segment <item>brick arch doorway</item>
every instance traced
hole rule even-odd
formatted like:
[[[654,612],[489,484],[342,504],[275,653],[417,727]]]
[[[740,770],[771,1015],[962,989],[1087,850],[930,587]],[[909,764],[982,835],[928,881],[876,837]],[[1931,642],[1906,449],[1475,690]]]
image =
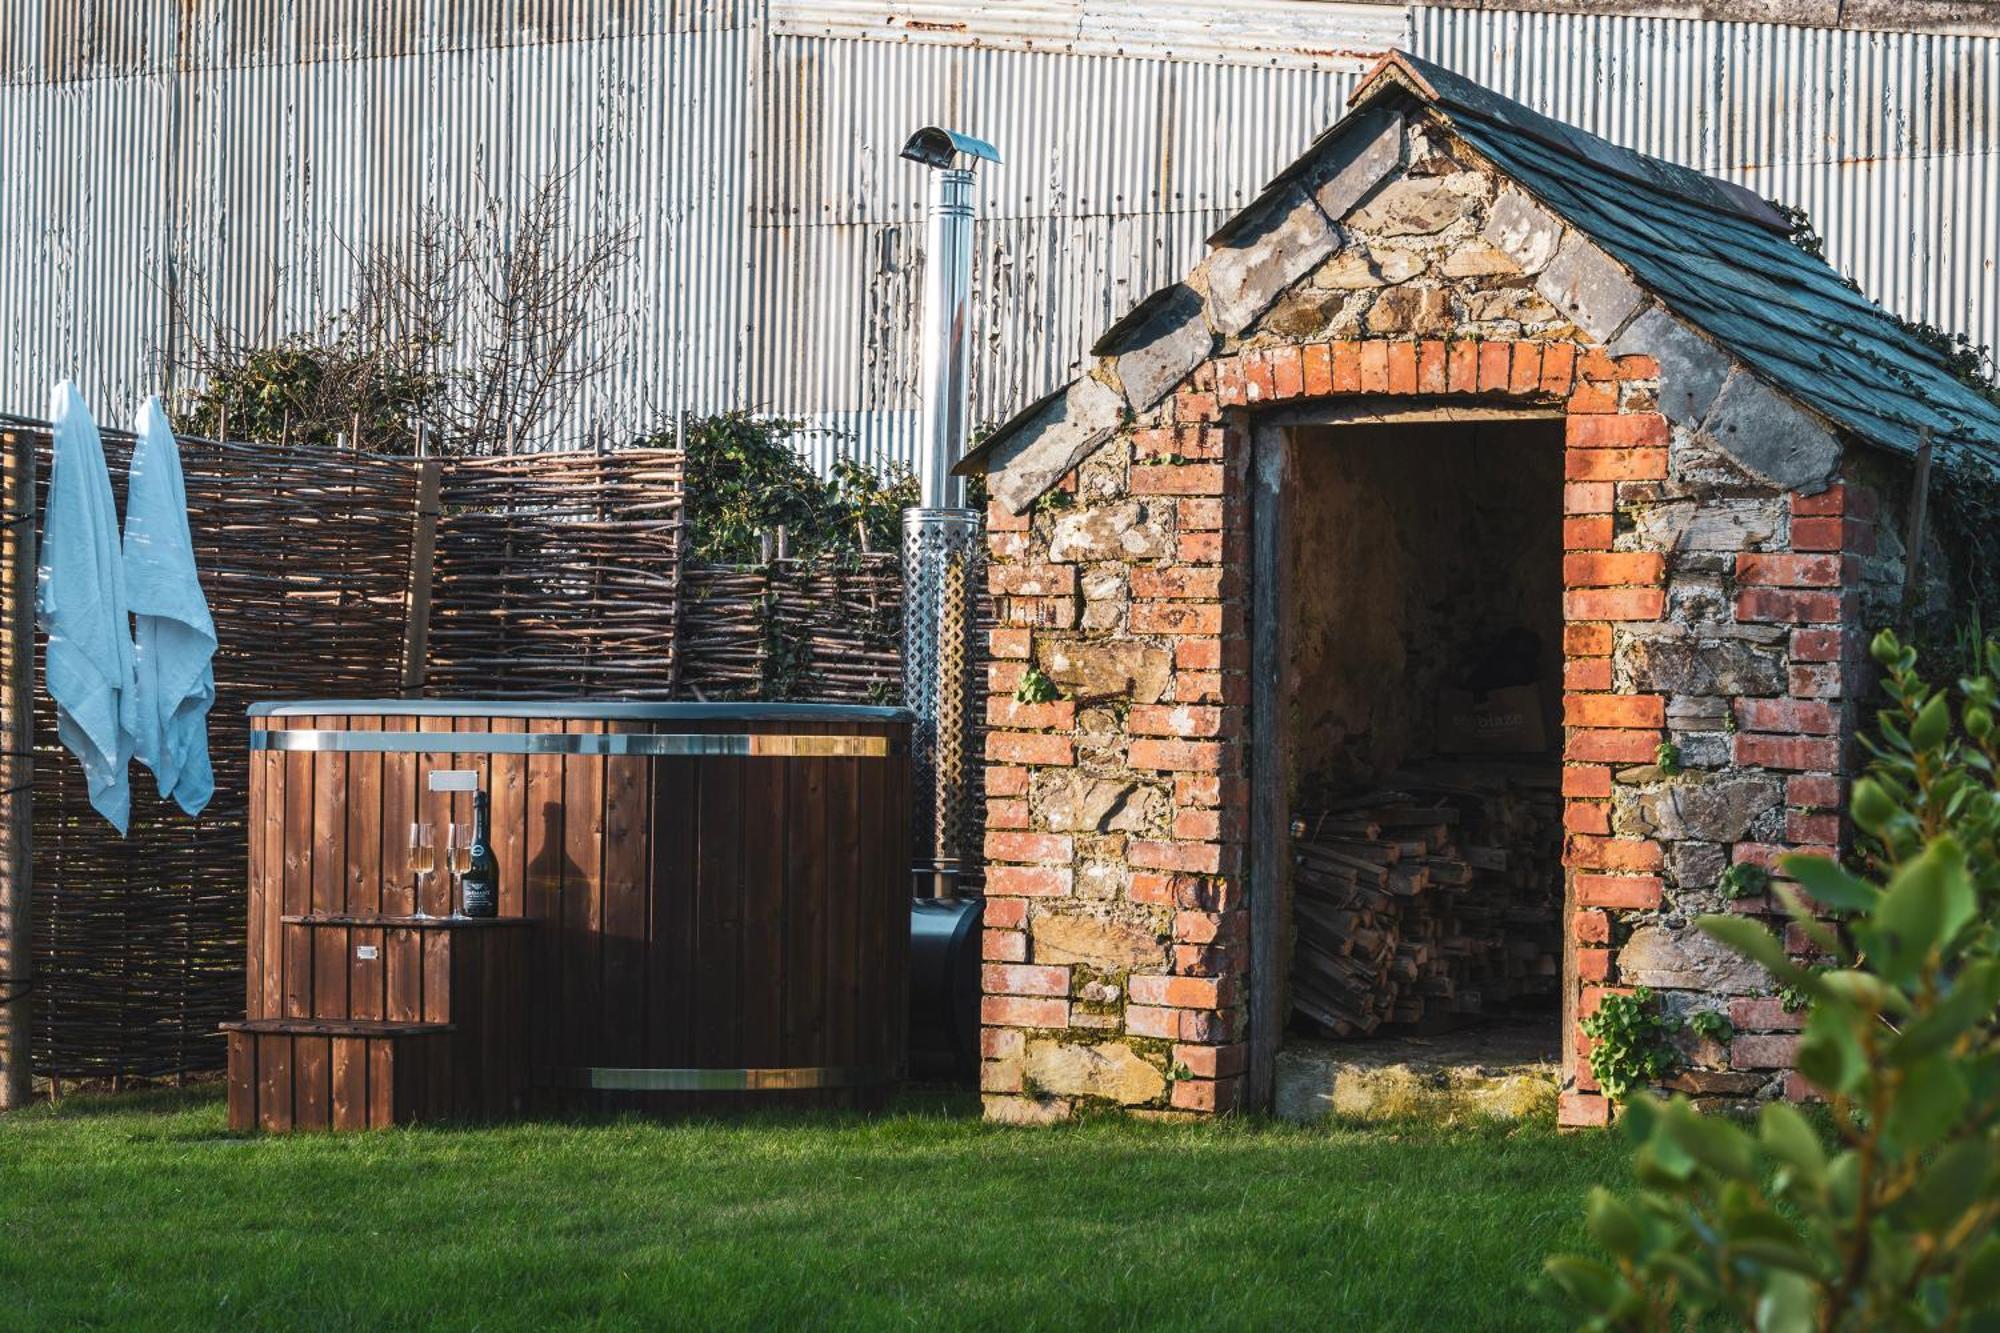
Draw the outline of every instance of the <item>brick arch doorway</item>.
[[[1571,1064],[1577,961],[1568,935],[1562,799],[1566,512],[1565,404],[1537,394],[1477,400],[1357,395],[1247,411],[1238,429],[1250,446],[1250,710],[1251,1097],[1262,1104],[1271,1096],[1277,1053],[1291,1031],[1338,1037],[1499,1026]],[[1431,871],[1417,857],[1389,872],[1403,888],[1431,876],[1477,875],[1477,881],[1433,885],[1400,900],[1366,884],[1342,890],[1308,867],[1294,884],[1293,816],[1390,788],[1411,789],[1412,779],[1493,793],[1457,803],[1472,820],[1501,807],[1528,814],[1500,863],[1491,848],[1462,845],[1492,830],[1450,829]],[[1444,923],[1458,934],[1427,945],[1413,932]],[[1368,944],[1328,938],[1336,919]],[[1356,979],[1367,966],[1386,969],[1378,987]],[[1388,967],[1421,967],[1421,979],[1387,977]],[[1379,952],[1388,933],[1402,961]],[[1336,904],[1328,888],[1359,896]],[[1468,701],[1480,726],[1468,733]],[[1416,836],[1389,830],[1383,842]]]

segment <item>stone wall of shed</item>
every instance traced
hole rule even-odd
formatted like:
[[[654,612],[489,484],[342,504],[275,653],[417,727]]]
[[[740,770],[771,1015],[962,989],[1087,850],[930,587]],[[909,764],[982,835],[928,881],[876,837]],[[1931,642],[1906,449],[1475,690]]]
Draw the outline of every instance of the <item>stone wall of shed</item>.
[[[1243,1099],[1248,1060],[1250,731],[1250,686],[1250,430],[1259,410],[1365,399],[1561,406],[1565,413],[1564,767],[1570,1007],[1582,1017],[1611,989],[1650,985],[1672,1009],[1724,1008],[1739,1032],[1727,1045],[1690,1045],[1679,1085],[1704,1097],[1799,1094],[1787,1077],[1796,1028],[1761,975],[1708,943],[1689,923],[1705,910],[1777,913],[1768,897],[1727,898],[1726,868],[1838,842],[1849,708],[1864,646],[1858,611],[1879,507],[1863,485],[1829,485],[1839,452],[1782,413],[1749,410],[1759,386],[1689,359],[1713,353],[1665,317],[1624,304],[1613,354],[1584,330],[1612,280],[1571,235],[1413,129],[1401,169],[1328,232],[1297,207],[1210,260],[1205,301],[1230,329],[1161,404],[1111,433],[1022,514],[996,502],[990,513],[991,583],[1002,623],[990,645],[983,1091],[990,1116],[1016,1120],[1057,1119],[1091,1103],[1161,1114],[1229,1111]],[[1571,1125],[1607,1119],[1576,1033],[1560,1114]],[[1021,705],[1013,694],[1031,665],[1058,683],[1060,701]]]

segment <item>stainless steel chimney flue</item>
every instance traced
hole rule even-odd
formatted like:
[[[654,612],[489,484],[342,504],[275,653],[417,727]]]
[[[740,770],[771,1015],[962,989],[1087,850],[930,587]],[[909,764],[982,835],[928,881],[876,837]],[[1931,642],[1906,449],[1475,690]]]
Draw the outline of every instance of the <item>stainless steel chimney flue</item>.
[[[925,256],[925,288],[921,333],[923,350],[921,504],[926,508],[955,508],[962,504],[963,485],[952,473],[968,441],[969,323],[971,300],[974,167],[981,161],[1000,162],[997,151],[983,140],[930,126],[912,135],[900,156],[931,168]]]
[[[904,700],[916,715],[916,832],[920,861],[928,859],[931,897],[954,898],[967,828],[971,702],[974,696],[972,637],[983,561],[980,515],[962,505],[962,484],[952,471],[968,444],[969,369],[974,169],[979,161],[1000,162],[991,144],[952,131],[930,126],[913,134],[900,155],[931,169],[923,311],[922,451],[919,461],[921,506],[904,513]]]

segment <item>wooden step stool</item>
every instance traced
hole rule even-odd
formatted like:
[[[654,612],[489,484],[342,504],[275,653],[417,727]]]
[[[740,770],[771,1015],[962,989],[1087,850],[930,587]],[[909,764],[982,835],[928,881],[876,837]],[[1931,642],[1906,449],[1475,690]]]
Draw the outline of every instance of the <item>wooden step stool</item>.
[[[234,1130],[370,1128],[430,1119],[496,1119],[520,1112],[528,1091],[527,1004],[531,922],[525,919],[313,914],[282,918],[285,982],[281,1014],[253,1013],[242,1023],[224,1024],[229,1046],[230,1124]]]

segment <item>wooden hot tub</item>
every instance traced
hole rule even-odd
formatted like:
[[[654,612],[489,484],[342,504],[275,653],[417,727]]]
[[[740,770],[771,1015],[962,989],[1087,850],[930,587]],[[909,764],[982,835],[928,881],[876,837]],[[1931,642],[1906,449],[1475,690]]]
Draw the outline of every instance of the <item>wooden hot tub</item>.
[[[878,1100],[899,1075],[905,1044],[910,867],[909,714],[896,709],[825,705],[344,701],[257,705],[252,709],[247,1022],[231,1027],[232,1123],[274,1128],[378,1124],[427,1115],[504,1115],[525,1106],[672,1109],[749,1102],[866,1105]],[[409,824],[423,817],[439,828],[471,819],[471,794],[429,790],[429,774],[471,769],[492,799],[492,842],[502,876],[498,922],[452,921],[442,865],[419,909],[406,851]]]

